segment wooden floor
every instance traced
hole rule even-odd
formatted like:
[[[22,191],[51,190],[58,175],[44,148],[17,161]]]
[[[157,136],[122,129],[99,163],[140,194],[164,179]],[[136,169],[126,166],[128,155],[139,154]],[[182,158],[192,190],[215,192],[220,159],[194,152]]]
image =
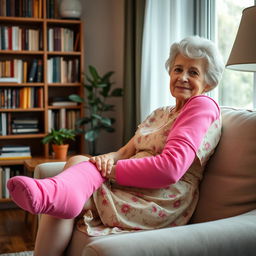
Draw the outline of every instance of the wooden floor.
[[[21,210],[17,209],[13,209],[5,210],[0,209],[0,253],[6,253],[24,251],[28,251],[33,250],[34,246],[33,228],[32,224],[34,220],[32,215],[29,215],[27,223],[26,224],[25,217],[25,212]]]

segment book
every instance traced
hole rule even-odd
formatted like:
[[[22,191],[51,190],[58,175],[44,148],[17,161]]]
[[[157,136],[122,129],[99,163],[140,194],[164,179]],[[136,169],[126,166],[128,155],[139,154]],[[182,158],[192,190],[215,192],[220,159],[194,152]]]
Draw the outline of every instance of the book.
[[[7,183],[10,178],[10,167],[4,167],[5,177],[5,179],[4,184],[5,188],[4,192],[5,190],[4,196],[5,198],[9,198],[10,197],[9,190],[7,188]]]
[[[29,152],[14,152],[4,153],[0,153],[0,159],[3,157],[18,157],[23,156],[21,157],[26,156],[31,156],[30,150]]]
[[[0,82],[5,82],[18,83],[18,79],[15,77],[0,77]]]
[[[42,82],[42,73],[43,69],[42,60],[40,59],[38,60],[38,64],[37,73],[36,82]]]
[[[21,151],[27,150],[25,151],[30,151],[30,146],[16,145],[6,145],[1,147],[0,146],[0,151],[10,151],[14,152]]]
[[[3,192],[2,194],[3,186],[3,169],[4,168],[0,167],[0,198],[3,198]]]
[[[53,119],[52,115],[52,111],[50,108],[48,111],[48,132],[52,132],[51,131],[53,127],[53,122],[52,117]]]
[[[25,123],[21,124],[12,124],[12,128],[38,128],[38,124],[36,123],[32,124],[34,123],[30,124],[32,123]]]
[[[65,108],[61,108],[60,110],[60,114],[59,118],[61,118],[59,120],[60,128],[66,128],[66,109]]]
[[[6,136],[7,134],[7,113],[1,113],[1,119],[2,123],[1,121],[2,125],[2,136]]]
[[[35,80],[37,70],[37,66],[38,60],[36,59],[34,59],[31,65],[28,77],[28,82],[34,82]]]
[[[52,102],[52,106],[76,106],[79,104],[77,102],[67,101],[55,101],[57,102]]]
[[[23,123],[28,124],[38,124],[38,119],[34,119],[30,118],[32,119],[13,119],[13,123],[16,124],[25,124]]]
[[[31,156],[7,156],[1,157],[0,155],[0,160],[17,160],[26,159],[30,159],[33,157]]]
[[[18,134],[31,133],[35,133],[39,132],[39,128],[13,128],[12,131],[13,134]]]

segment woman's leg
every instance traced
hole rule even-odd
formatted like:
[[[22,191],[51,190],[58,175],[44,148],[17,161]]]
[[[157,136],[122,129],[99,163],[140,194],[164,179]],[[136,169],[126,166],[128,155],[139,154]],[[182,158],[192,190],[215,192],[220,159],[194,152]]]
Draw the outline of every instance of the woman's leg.
[[[74,219],[61,219],[57,218],[47,215],[42,215],[40,219],[39,227],[36,240],[35,247],[35,251],[34,256],[58,256],[62,255],[66,248],[71,238],[73,230],[74,223]],[[88,160],[88,158],[81,156],[76,156],[71,158],[65,165],[64,170],[80,162]],[[90,199],[88,202],[92,201]]]
[[[24,176],[15,176],[9,180],[7,186],[10,192],[12,199],[22,208],[34,214],[47,214],[59,218],[70,219],[76,217],[81,211],[85,202],[89,199],[93,192],[99,188],[104,181],[104,179],[95,166],[95,165],[88,161],[86,161],[84,156],[77,156],[68,161],[66,168],[63,172],[54,177],[43,179],[35,179]],[[77,163],[77,159],[84,159],[83,161]],[[76,165],[71,164],[76,162]]]
[[[36,239],[34,256],[62,256],[71,238],[73,230],[74,219],[61,219],[57,218],[47,215],[42,215],[40,219],[39,227]]]

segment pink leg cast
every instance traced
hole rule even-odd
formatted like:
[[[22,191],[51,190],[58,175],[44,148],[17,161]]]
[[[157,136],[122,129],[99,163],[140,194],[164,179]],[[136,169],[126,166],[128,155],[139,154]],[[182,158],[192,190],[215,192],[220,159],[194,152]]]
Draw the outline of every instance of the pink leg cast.
[[[68,219],[76,217],[81,211],[88,198],[92,195],[94,191],[98,189],[104,181],[100,173],[95,166],[95,165],[88,161],[84,161],[68,168],[56,176],[51,178],[41,179],[35,179],[24,176],[18,176],[11,178],[8,182],[7,186],[10,192],[12,199],[22,208],[33,214],[46,214],[60,218]]]

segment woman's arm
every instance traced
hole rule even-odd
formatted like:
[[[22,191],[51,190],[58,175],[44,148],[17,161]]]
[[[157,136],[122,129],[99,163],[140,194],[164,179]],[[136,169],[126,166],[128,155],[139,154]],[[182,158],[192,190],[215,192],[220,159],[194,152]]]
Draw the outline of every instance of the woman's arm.
[[[206,96],[197,96],[190,99],[183,108],[182,111],[174,123],[167,138],[166,144],[161,154],[155,156],[136,159],[121,160],[117,161],[115,169],[116,181],[121,185],[149,188],[161,188],[177,182],[184,174],[188,169],[194,160],[197,152],[204,137],[211,124],[220,117],[220,111],[218,105],[210,98]]]

